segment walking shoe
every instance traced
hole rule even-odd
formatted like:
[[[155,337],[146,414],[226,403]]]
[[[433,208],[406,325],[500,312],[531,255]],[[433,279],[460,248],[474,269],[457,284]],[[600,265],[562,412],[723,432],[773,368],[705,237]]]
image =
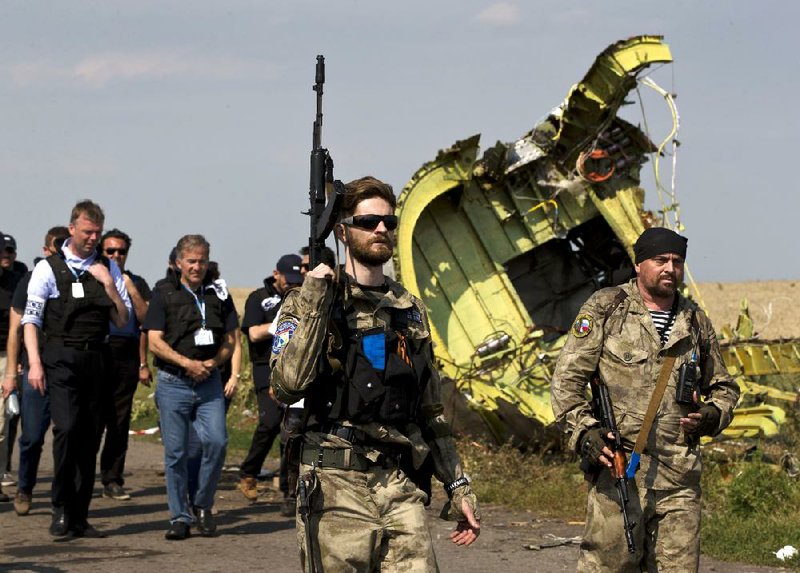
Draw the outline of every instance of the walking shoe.
[[[177,521],[172,523],[165,535],[165,539],[170,540],[184,540],[190,537],[191,533],[190,532],[189,524],[182,521]]]
[[[210,509],[195,508],[195,514],[197,519],[196,526],[198,533],[205,537],[213,537],[217,528]]]
[[[128,500],[132,497],[125,491],[121,485],[115,482],[112,482],[104,486],[103,493],[103,497],[120,501]]]
[[[25,516],[30,512],[32,500],[32,495],[21,490],[18,490],[15,496],[14,501],[14,510],[18,516]]]
[[[63,508],[54,508],[51,526],[49,528],[49,533],[55,537],[63,537],[69,533],[69,528],[68,517],[64,512]]]
[[[80,523],[71,525],[69,529],[69,534],[78,538],[82,537],[85,538],[105,538],[106,534],[98,530],[86,521]]]
[[[5,472],[0,479],[0,486],[7,487],[13,486],[17,484],[16,480],[14,479],[12,474],[8,472]]]
[[[252,501],[256,501],[258,497],[257,484],[257,480],[255,477],[248,476],[242,477],[239,483],[239,488],[243,494],[248,500]]]
[[[290,497],[286,497],[283,501],[280,508],[280,515],[286,517],[294,517],[296,514],[296,498]]]

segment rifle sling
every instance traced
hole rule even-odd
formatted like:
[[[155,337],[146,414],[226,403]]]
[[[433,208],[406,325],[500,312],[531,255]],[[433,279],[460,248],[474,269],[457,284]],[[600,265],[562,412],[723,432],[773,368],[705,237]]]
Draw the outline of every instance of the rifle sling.
[[[652,395],[641,427],[636,439],[632,455],[626,472],[629,479],[633,477],[638,466],[638,460],[643,452],[654,421],[664,394],[669,379],[676,360],[676,356],[667,356],[664,361]]]

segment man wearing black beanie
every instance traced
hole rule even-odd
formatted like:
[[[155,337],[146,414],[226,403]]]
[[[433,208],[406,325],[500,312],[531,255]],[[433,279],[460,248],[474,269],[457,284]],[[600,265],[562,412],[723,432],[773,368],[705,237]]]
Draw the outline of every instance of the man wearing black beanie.
[[[656,564],[660,572],[696,572],[699,566],[701,454],[698,447],[700,435],[717,436],[730,422],[739,394],[738,386],[727,374],[712,325],[702,309],[678,292],[683,281],[687,239],[666,228],[645,229],[634,245],[636,278],[624,285],[602,289],[592,295],[579,312],[557,362],[550,387],[555,419],[565,427],[571,447],[582,456],[590,484],[585,531],[577,571],[640,571]],[[585,396],[586,385],[596,375],[607,385],[623,449],[632,462],[627,466],[629,502],[625,505],[632,526],[630,540],[626,539],[618,495],[610,470],[615,436],[597,418]]]

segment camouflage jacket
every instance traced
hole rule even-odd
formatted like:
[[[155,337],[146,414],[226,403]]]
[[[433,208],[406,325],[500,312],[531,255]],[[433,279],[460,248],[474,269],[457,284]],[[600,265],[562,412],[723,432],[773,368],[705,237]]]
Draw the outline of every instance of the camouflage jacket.
[[[334,289],[324,280],[307,276],[302,288],[289,292],[283,304],[273,346],[271,385],[277,398],[284,403],[293,404],[314,391],[314,384],[318,371],[318,361],[325,355],[332,338],[329,332],[327,319],[334,296]],[[431,366],[431,377],[426,386],[421,401],[421,424],[409,423],[400,428],[373,422],[357,425],[342,420],[341,424],[357,427],[378,442],[411,447],[413,465],[418,468],[430,452],[433,460],[436,478],[447,485],[463,475],[461,462],[444,416],[441,400],[441,384],[435,369]],[[350,280],[350,291],[344,306],[355,309],[347,313],[349,328],[361,330],[390,324],[390,309],[410,309],[419,320],[409,322],[410,336],[427,341],[427,353],[432,361],[428,318],[424,305],[399,283],[387,278],[388,290],[386,294],[361,289],[354,281]],[[314,432],[305,432],[305,442],[335,448],[350,448],[374,460],[381,454],[377,451],[366,449],[336,436]],[[459,497],[469,494],[469,485],[456,491]]]
[[[715,405],[722,412],[717,434],[729,424],[739,395],[738,385],[727,375],[713,328],[707,316],[694,302],[679,296],[676,318],[668,341],[664,347],[634,280],[623,286],[602,289],[591,296],[581,309],[556,364],[551,386],[551,399],[556,421],[565,426],[570,446],[575,450],[583,431],[599,425],[587,400],[586,389],[592,375],[597,371],[608,387],[618,428],[627,452],[632,450],[666,356],[675,356],[676,360],[663,398],[649,435],[637,475],[637,484],[652,489],[670,489],[698,485],[702,463],[697,445],[689,445],[678,421],[694,409],[692,405],[682,405],[675,402],[679,367],[690,360],[694,348],[698,348],[701,389],[706,401]],[[629,295],[621,301],[617,297],[621,287]],[[692,311],[696,316],[692,326]]]

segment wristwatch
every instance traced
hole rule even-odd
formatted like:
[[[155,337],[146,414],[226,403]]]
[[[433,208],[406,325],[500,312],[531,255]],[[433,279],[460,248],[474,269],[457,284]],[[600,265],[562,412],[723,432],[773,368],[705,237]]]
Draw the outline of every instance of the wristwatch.
[[[145,369],[149,369],[149,365],[145,362],[139,364],[139,370]]]

